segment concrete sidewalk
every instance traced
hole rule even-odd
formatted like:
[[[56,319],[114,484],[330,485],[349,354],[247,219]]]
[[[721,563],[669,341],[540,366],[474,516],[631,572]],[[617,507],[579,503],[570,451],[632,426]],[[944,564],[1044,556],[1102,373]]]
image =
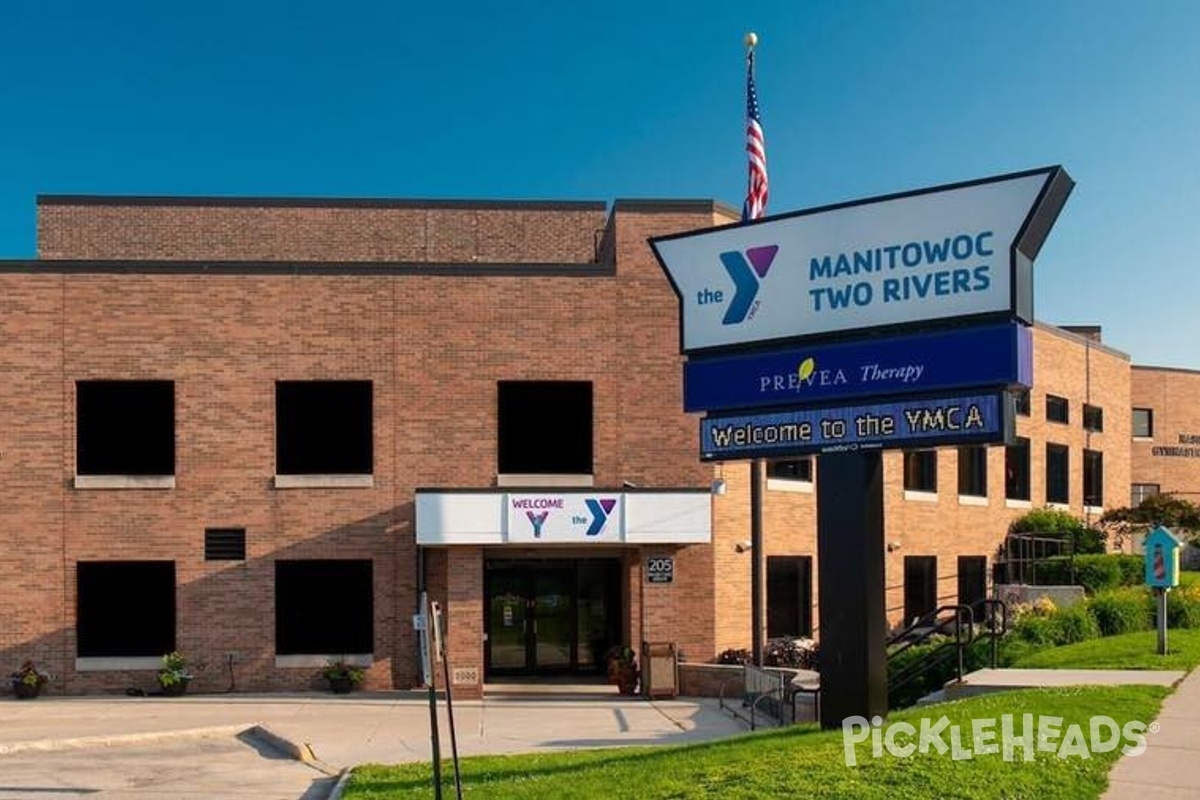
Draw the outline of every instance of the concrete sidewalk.
[[[345,696],[311,693],[280,695],[216,695],[175,698],[86,697],[76,698],[43,697],[33,701],[0,700],[0,758],[7,754],[218,735],[230,736],[255,726],[297,748],[307,748],[320,766],[332,771],[362,763],[396,763],[429,759],[429,710],[426,699],[411,692],[359,693]],[[744,733],[745,727],[719,710],[715,700],[699,699],[652,701],[615,696],[600,698],[515,695],[454,703],[459,755],[492,754],[616,746],[698,742]],[[443,757],[450,756],[450,737],[444,703],[439,703]]]
[[[1147,749],[1138,756],[1123,756],[1109,774],[1110,787],[1103,800],[1146,800],[1200,798],[1200,770],[1195,766],[1200,760],[1200,669],[1191,673],[1164,702],[1159,715],[1146,735]]]

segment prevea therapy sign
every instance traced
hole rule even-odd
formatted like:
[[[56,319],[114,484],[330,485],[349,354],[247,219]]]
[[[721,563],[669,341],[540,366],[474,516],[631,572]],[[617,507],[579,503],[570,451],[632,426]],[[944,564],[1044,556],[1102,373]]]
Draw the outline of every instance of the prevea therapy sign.
[[[651,239],[651,245],[681,302],[681,348],[683,352],[938,320],[996,315],[1032,322],[1032,263],[1074,185],[1061,166],[1049,168],[791,213],[753,222]]]

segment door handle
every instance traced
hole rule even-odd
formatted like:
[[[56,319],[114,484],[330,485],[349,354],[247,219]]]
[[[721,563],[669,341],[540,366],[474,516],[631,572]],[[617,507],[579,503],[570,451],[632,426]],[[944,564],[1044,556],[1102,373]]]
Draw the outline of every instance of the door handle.
[[[537,620],[533,620],[533,633],[536,637],[538,631]]]

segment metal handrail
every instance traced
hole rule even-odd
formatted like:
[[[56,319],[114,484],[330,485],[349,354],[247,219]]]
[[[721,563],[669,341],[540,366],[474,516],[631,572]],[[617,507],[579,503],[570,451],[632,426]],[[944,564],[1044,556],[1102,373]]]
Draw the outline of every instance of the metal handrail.
[[[889,653],[889,659],[916,645],[924,643],[939,635],[948,635],[947,628],[953,631],[952,639],[930,653],[927,659],[915,663],[898,675],[888,679],[889,693],[904,686],[946,660],[949,656],[950,647],[954,649],[957,662],[956,669],[958,681],[962,680],[964,669],[964,650],[975,640],[974,616],[970,607],[965,605],[947,605],[938,608],[902,630],[888,640],[888,646],[904,640],[901,645]],[[939,621],[939,616],[948,611],[953,612],[953,618]]]

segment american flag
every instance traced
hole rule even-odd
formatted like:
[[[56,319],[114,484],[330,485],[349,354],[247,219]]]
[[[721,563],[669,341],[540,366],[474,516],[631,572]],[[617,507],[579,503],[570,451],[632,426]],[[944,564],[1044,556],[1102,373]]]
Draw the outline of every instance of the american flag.
[[[760,120],[758,101],[754,81],[754,53],[752,49],[748,54],[746,135],[746,148],[749,163],[748,186],[742,217],[744,222],[764,216],[768,198],[768,179],[764,135]]]

